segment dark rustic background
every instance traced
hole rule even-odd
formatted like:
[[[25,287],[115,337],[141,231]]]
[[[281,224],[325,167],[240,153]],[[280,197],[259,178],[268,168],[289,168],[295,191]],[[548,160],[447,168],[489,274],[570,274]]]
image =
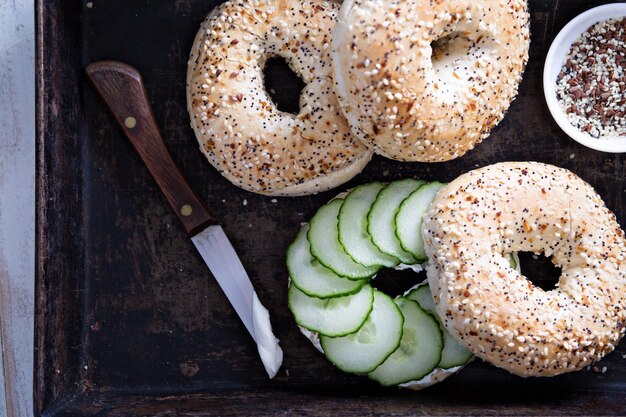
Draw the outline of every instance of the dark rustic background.
[[[381,388],[363,378],[344,374],[332,367],[297,330],[286,304],[286,271],[283,254],[301,223],[338,191],[368,181],[410,177],[448,181],[468,170],[500,161],[537,160],[568,168],[595,186],[622,224],[626,223],[624,200],[625,157],[591,151],[568,139],[551,119],[542,95],[542,62],[557,31],[578,13],[605,2],[581,0],[536,0],[530,2],[532,43],[529,63],[517,98],[503,121],[486,141],[462,158],[442,164],[398,163],[377,156],[362,174],[340,189],[314,196],[272,199],[240,190],[221,177],[201,155],[189,124],[185,100],[186,61],[191,43],[202,19],[220,1],[162,0],[96,0],[89,2],[42,0],[38,1],[38,251],[35,395],[39,415],[302,415],[495,414],[626,414],[626,364],[624,343],[597,366],[607,366],[606,374],[586,370],[550,379],[522,379],[478,361],[445,382],[419,393]],[[275,380],[268,381],[253,343],[139,159],[83,76],[86,63],[102,59],[121,60],[142,71],[150,98],[171,153],[190,182],[222,221],[271,317],[285,354],[284,365]],[[282,82],[289,70],[278,62],[268,74],[281,106],[292,109],[297,100],[297,84]],[[396,292],[424,277],[386,272],[379,285]],[[526,256],[525,270],[536,275],[554,275],[545,264],[532,265]]]

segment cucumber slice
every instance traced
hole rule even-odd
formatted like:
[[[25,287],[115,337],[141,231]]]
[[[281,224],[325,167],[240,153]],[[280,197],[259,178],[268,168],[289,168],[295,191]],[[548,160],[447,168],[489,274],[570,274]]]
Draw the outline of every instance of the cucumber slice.
[[[418,303],[422,309],[435,316],[438,321],[439,317],[436,311],[435,303],[427,281],[425,281],[412,289],[405,297],[414,301]]]
[[[396,232],[401,244],[402,248],[413,255],[419,261],[426,261],[427,257],[424,250],[424,245],[422,235],[422,224],[424,215],[439,189],[444,185],[438,182],[431,182],[420,187],[406,198],[401,204],[395,219],[396,225]]]
[[[472,358],[473,354],[462,346],[444,327],[437,313],[434,301],[428,283],[421,285],[408,293],[406,298],[416,301],[423,309],[435,317],[442,331],[444,340],[444,346],[441,359],[438,365],[439,368],[447,369],[459,366],[464,365]]]
[[[520,263],[519,256],[517,252],[513,252],[509,254],[509,262],[511,267],[519,273],[521,273],[521,268]]]
[[[419,380],[434,370],[440,361],[443,347],[443,340],[441,331],[437,322],[431,315],[418,306],[417,302],[402,297],[395,300],[405,318],[400,346],[378,367],[367,376],[385,386],[389,386]]]
[[[364,285],[357,294],[327,299],[321,299],[308,296],[294,286],[290,286],[288,292],[288,304],[297,324],[309,330],[328,336],[343,336],[358,331],[366,320],[373,307],[373,288],[369,285]]]
[[[382,363],[397,349],[400,344],[404,319],[402,314],[392,299],[384,293],[374,290],[374,299],[372,312],[362,327],[355,333],[346,336],[334,338],[324,336],[320,337],[321,346],[328,359],[340,369],[346,372],[357,373],[367,373],[372,371]]]
[[[426,182],[413,179],[406,179],[393,182],[380,191],[368,214],[368,232],[371,236],[373,242],[381,252],[394,256],[399,259],[404,264],[415,264],[417,261],[413,255],[403,249],[395,231],[395,217],[403,200]]]
[[[328,298],[342,296],[357,293],[365,283],[365,280],[352,280],[338,276],[333,272],[321,264],[311,255],[309,243],[307,239],[308,225],[304,225],[300,230],[294,242],[289,246],[286,258],[286,262],[290,277],[293,285],[308,296],[320,298]]]
[[[378,194],[385,187],[382,183],[374,182],[356,187],[346,196],[339,212],[338,220],[339,236],[339,241],[349,255],[357,262],[363,265],[371,267],[377,266],[392,267],[400,263],[400,259],[381,252],[372,241],[367,229],[367,215]]]
[[[321,264],[330,269],[335,273],[343,277],[359,279],[367,279],[374,275],[381,267],[366,267],[354,261],[344,250],[339,241],[338,234],[338,217],[339,211],[343,203],[343,199],[336,199],[319,208],[313,217],[310,222],[307,238],[310,244],[311,253]]]

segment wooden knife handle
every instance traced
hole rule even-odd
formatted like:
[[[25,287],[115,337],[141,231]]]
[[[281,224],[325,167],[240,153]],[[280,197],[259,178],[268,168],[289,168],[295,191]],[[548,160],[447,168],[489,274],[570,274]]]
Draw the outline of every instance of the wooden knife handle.
[[[124,63],[112,61],[102,61],[89,64],[86,68],[86,73],[124,132],[158,184],[169,203],[183,224],[188,235],[192,236],[212,224],[216,224],[216,220],[191,188],[176,165],[167,149],[151,108],[141,75],[138,70]]]

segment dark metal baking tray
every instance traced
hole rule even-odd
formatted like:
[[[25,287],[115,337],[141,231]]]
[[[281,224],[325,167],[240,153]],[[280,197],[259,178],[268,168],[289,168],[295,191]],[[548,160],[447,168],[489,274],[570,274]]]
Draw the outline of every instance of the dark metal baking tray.
[[[571,169],[596,187],[622,224],[626,224],[624,200],[626,169],[624,156],[593,152],[569,140],[550,118],[542,94],[542,66],[549,44],[560,28],[578,13],[603,2],[583,0],[530,1],[532,41],[530,59],[518,97],[490,138],[460,159],[438,164],[402,163],[376,157],[363,173],[337,190],[307,197],[271,199],[242,191],[223,179],[200,154],[187,118],[185,99],[185,76],[188,51],[200,22],[219,1],[161,0],[98,0],[86,1],[41,0],[37,2],[38,96],[37,139],[37,244],[35,400],[37,416],[262,415],[549,414],[626,414],[626,366],[624,342],[598,365],[607,372],[582,371],[549,379],[521,379],[476,360],[446,382],[420,392],[381,388],[364,378],[338,372],[300,335],[287,308],[284,253],[301,222],[338,191],[366,181],[411,177],[447,181],[473,168],[500,161],[537,160]],[[193,186],[222,221],[269,312],[286,355],[283,368],[273,381],[268,380],[249,336],[184,233],[148,173],[86,81],[83,72],[86,63],[104,58],[127,62],[143,72],[148,92],[171,152]],[[378,282],[389,291],[397,291],[424,277],[387,273]],[[278,97],[293,103],[296,85],[283,82],[285,66],[273,67]],[[534,268],[534,276],[546,276],[549,271],[540,265]]]

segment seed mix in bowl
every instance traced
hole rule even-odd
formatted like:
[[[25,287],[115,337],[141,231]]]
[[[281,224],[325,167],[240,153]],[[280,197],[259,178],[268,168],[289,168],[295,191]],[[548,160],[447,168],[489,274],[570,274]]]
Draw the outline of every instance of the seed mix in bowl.
[[[615,19],[611,19],[595,24],[580,36],[572,46],[561,70],[557,77],[557,97],[571,124],[594,137],[626,136],[626,17]]]

